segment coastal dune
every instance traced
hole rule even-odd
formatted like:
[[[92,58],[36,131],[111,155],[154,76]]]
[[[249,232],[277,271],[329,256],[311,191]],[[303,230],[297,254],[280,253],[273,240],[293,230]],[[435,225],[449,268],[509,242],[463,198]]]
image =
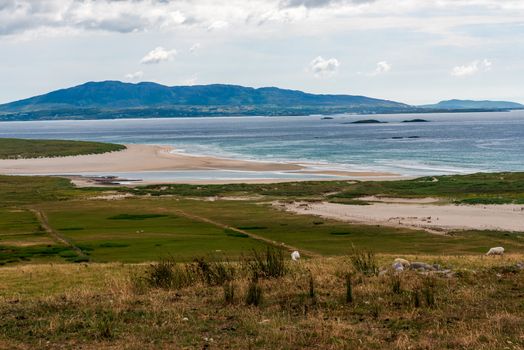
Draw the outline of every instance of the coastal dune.
[[[342,221],[370,224],[379,224],[387,226],[421,229],[435,233],[443,233],[455,230],[490,230],[524,232],[524,205],[455,205],[451,204],[441,205],[415,203],[375,203],[368,205],[351,205],[322,202],[316,203],[303,203],[297,202],[284,205],[285,210],[299,214],[309,214]]]

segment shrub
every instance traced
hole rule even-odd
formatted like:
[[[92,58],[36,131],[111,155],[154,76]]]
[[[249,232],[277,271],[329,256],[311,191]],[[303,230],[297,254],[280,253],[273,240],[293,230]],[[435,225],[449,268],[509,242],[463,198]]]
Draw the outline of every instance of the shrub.
[[[149,283],[150,286],[155,287],[167,289],[171,287],[175,278],[173,269],[176,264],[170,259],[163,259],[156,263],[151,265],[148,270],[146,274],[146,279]]]
[[[314,280],[313,276],[311,272],[309,272],[309,297],[314,300],[316,299],[316,293],[315,291]]]
[[[107,339],[105,340],[112,339],[114,336],[114,330],[113,330],[115,322],[113,313],[111,312],[105,312],[101,317],[101,318],[96,321],[96,325],[95,325],[97,333],[98,338],[103,339]]]
[[[261,277],[272,278],[276,278],[283,277],[286,273],[286,269],[283,251],[275,248],[268,247],[265,252],[259,252],[254,250],[251,258],[247,262],[248,268],[255,278]]]
[[[258,279],[257,278],[253,278],[250,283],[247,293],[246,298],[246,304],[249,305],[259,306],[262,302],[262,290],[258,283]]]
[[[233,282],[228,282],[223,285],[224,296],[224,300],[226,304],[232,304],[234,301],[235,290],[235,286]]]
[[[420,295],[418,290],[416,290],[412,292],[413,303],[415,308],[419,308],[421,305]]]
[[[204,283],[210,286],[222,285],[226,282],[233,280],[235,275],[235,270],[233,266],[227,262],[209,262],[202,258],[197,258],[194,260],[195,266],[194,264],[195,271],[202,281]]]
[[[353,246],[352,252],[349,257],[354,270],[363,274],[367,276],[374,276],[378,275],[379,270],[375,255],[373,251],[369,250],[358,250]]]
[[[346,291],[346,303],[352,303],[353,301],[352,283],[351,278],[351,276],[348,272],[345,277]]]
[[[436,281],[433,277],[428,277],[424,279],[422,290],[422,293],[427,306],[431,307],[435,306],[435,297],[436,285]]]
[[[177,289],[189,286],[195,281],[195,277],[188,265],[177,265],[172,258],[165,258],[156,263],[152,264],[146,272],[145,281],[146,279],[148,285],[155,288],[172,289]]]
[[[399,275],[393,275],[390,280],[390,285],[392,293],[397,294],[401,294],[402,291],[401,286],[401,279]]]

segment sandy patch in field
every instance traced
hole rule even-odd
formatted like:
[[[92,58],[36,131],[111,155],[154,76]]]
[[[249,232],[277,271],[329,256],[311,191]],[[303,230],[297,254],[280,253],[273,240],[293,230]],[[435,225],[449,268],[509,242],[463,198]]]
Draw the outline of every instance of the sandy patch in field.
[[[492,230],[524,232],[524,205],[441,205],[402,203],[375,203],[368,205],[348,205],[322,202],[314,203],[305,203],[295,202],[295,203],[279,205],[285,210],[299,214],[306,214],[344,221],[369,224],[377,224],[389,226],[422,229],[435,233],[457,230]]]
[[[442,201],[441,199],[437,198],[430,197],[420,198],[404,198],[386,197],[368,196],[356,198],[358,200],[369,202],[373,202],[394,203],[402,203],[419,204],[423,204],[436,203]]]
[[[3,246],[22,247],[36,246],[47,245],[54,245],[55,243],[54,241],[50,239],[42,238],[43,239],[22,241],[12,240],[0,240],[0,244],[5,245]]]
[[[98,196],[92,197],[88,199],[95,200],[122,200],[127,198],[134,197],[134,195],[129,193],[126,193],[122,194],[109,194]]]

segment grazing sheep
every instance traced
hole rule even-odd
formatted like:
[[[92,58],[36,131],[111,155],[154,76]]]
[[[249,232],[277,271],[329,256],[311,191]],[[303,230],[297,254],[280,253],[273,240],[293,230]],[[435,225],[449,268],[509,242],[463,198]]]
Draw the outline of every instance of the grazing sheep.
[[[403,267],[404,268],[409,268],[410,266],[410,262],[408,260],[401,258],[397,258],[394,260],[394,264],[396,263],[400,263]]]
[[[293,251],[291,254],[291,259],[294,261],[298,261],[300,259],[300,255],[298,251]]]
[[[491,255],[503,255],[504,253],[504,248],[502,247],[492,247],[494,248],[490,248],[486,255],[490,256]]]

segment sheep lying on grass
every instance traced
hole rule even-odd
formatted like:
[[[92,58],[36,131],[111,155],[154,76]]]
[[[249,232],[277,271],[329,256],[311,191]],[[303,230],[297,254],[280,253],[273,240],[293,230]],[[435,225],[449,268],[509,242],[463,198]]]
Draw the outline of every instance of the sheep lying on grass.
[[[490,256],[493,255],[504,255],[504,248],[502,247],[492,247],[494,248],[490,248],[486,255]]]
[[[298,261],[300,258],[300,253],[297,251],[293,251],[291,254],[291,259],[294,261]]]
[[[402,265],[405,268],[409,268],[410,266],[410,262],[408,260],[401,258],[396,258],[394,261],[394,263],[398,263]]]

